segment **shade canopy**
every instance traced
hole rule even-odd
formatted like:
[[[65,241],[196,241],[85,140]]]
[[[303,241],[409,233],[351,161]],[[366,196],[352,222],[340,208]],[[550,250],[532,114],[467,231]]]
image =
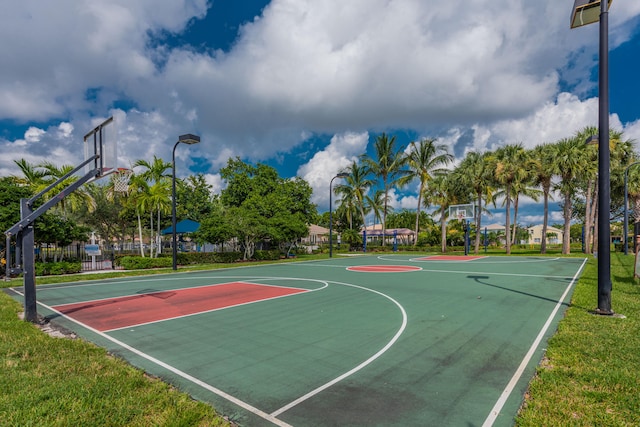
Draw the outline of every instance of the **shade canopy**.
[[[189,219],[186,219],[176,223],[176,233],[179,234],[192,233],[197,231],[200,227],[200,223]],[[163,235],[172,234],[172,229],[173,231],[172,225],[162,230],[161,234]]]

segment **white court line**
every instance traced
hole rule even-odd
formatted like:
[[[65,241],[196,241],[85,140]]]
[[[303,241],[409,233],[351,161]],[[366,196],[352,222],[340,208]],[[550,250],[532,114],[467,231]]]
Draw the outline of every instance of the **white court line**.
[[[131,346],[123,342],[63,314],[45,304],[38,302],[39,305],[48,309],[92,332],[137,355],[201,387],[225,399],[250,412],[267,420],[280,427],[294,427],[289,424],[245,402],[182,371]],[[12,290],[20,295],[24,295],[16,290]]]
[[[83,303],[97,302],[122,298],[129,298],[135,296],[151,295],[161,293],[172,292],[176,292],[184,290],[197,289],[205,287],[227,285],[232,282],[224,282],[222,283],[210,284],[205,284],[189,287],[171,288],[164,290],[154,290],[153,292],[128,294],[98,299],[81,301],[62,304],[56,304],[56,307],[61,307]],[[271,287],[277,287],[310,291],[309,289],[282,286],[280,285],[271,285],[256,283],[249,283],[249,281],[254,280],[303,280],[325,283],[324,281],[313,279],[285,278],[261,278],[253,276],[247,276],[248,280],[245,280],[246,283]],[[217,279],[237,279],[241,280],[243,278],[222,276],[218,276]],[[214,277],[206,277],[202,279],[211,279]],[[119,282],[127,284],[131,282]]]
[[[270,414],[263,411],[219,389],[204,382],[123,342],[70,317],[41,302],[36,302],[41,306],[96,334],[169,371],[227,400],[248,411],[281,427],[292,427],[291,425],[277,418],[278,415],[307,400],[364,368],[381,356],[397,341],[406,328],[408,322],[408,318],[405,310],[396,300],[385,294],[365,287],[346,283],[329,281],[330,283],[357,288],[383,296],[392,302],[400,309],[402,316],[402,322],[400,328],[388,343],[380,350],[362,363],[331,381],[313,390]],[[10,289],[18,294],[23,296],[18,290]],[[315,281],[326,283],[315,279],[301,279]],[[302,280],[299,278],[287,278],[291,280]],[[259,278],[264,281],[269,278]],[[280,278],[270,278],[275,281]]]
[[[166,318],[158,320],[140,323],[139,324],[129,325],[123,327],[110,329],[103,331],[106,333],[120,330],[136,328],[137,327],[161,323],[167,321],[179,319],[205,314],[248,305],[258,303],[279,299],[287,297],[291,297],[317,291],[322,290],[328,287],[328,283],[324,282],[325,286],[312,290],[297,288],[291,288],[294,289],[299,289],[303,291],[299,293],[283,295],[269,298],[252,301],[228,306],[207,310],[189,314]]]
[[[400,328],[388,343],[380,350],[372,356],[354,368],[321,386],[315,389],[275,411],[270,414],[273,416],[277,416],[318,394],[362,369],[384,354],[399,338],[404,331],[408,323],[406,311],[395,299],[383,293],[364,287],[346,283],[330,281],[330,283],[358,288],[378,294],[392,301],[400,310],[402,314],[402,323]]]
[[[516,385],[545,335],[552,322],[563,302],[583,268],[587,260],[586,258],[558,301],[554,309],[536,338],[513,376],[503,391],[501,395],[481,427],[491,427],[497,418],[500,412]]]

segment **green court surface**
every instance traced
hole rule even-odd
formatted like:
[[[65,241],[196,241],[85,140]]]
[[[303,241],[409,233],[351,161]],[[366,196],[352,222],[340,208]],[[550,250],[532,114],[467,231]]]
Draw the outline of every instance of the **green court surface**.
[[[210,403],[237,424],[251,426],[510,426],[513,421],[548,339],[552,335],[569,302],[573,285],[586,261],[576,258],[518,257],[443,258],[414,255],[367,255],[314,261],[76,283],[38,286],[39,312],[50,319],[201,400]],[[20,287],[11,292],[21,300]]]

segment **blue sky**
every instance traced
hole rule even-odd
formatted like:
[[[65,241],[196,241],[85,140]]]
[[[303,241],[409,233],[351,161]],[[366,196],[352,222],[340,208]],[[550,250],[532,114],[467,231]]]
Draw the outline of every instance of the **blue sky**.
[[[401,144],[423,137],[435,137],[460,159],[469,150],[492,150],[508,143],[521,143],[528,147],[566,137],[585,126],[598,124],[597,77],[598,25],[569,30],[572,0],[517,0],[424,2],[419,0],[181,0],[59,0],[55,2],[20,1],[0,5],[0,146],[0,175],[18,174],[14,159],[76,165],[83,160],[82,136],[111,114],[116,119],[120,165],[157,156],[170,160],[172,148],[179,134],[196,133],[203,139],[199,145],[178,148],[177,175],[202,171],[217,192],[223,185],[218,172],[230,156],[271,164],[284,176],[301,176],[310,183],[321,212],[328,207],[328,180],[370,146],[380,131],[395,134]],[[611,127],[624,131],[627,138],[640,141],[640,89],[636,78],[640,54],[640,1],[613,1],[610,16]],[[392,194],[395,208],[416,208],[416,185]],[[519,223],[541,223],[542,207],[528,201],[519,214]],[[504,214],[499,211],[484,223],[504,222]],[[560,222],[560,211],[554,210],[552,222]]]

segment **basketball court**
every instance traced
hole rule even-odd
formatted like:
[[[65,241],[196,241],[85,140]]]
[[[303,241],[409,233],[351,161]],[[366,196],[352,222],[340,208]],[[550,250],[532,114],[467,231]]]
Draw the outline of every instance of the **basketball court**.
[[[527,257],[459,257],[420,255],[368,255],[315,261],[38,286],[38,311],[53,323],[63,326],[199,399],[208,402],[240,425],[257,426],[427,426],[511,426],[550,336],[567,307],[574,284],[587,260],[575,258]],[[22,303],[23,288],[12,288],[7,291]]]

